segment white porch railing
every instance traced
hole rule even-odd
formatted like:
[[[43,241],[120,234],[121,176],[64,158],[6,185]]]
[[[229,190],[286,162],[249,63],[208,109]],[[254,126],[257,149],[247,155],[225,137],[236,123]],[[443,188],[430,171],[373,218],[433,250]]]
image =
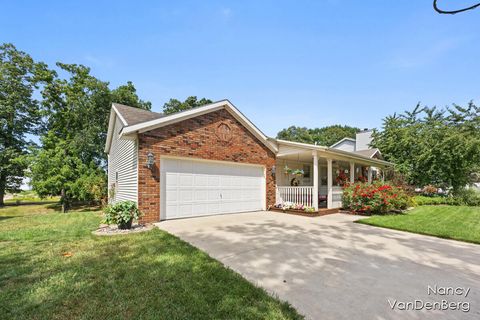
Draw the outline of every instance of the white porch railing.
[[[342,187],[334,186],[332,192],[332,204],[333,208],[341,208],[342,206],[342,199],[343,191]]]
[[[276,186],[276,200],[277,204],[281,204],[285,202],[291,202],[301,204],[305,206],[312,207],[313,203],[313,186],[299,186],[295,187],[289,186]]]
[[[311,186],[291,187],[293,186],[276,186],[276,203],[281,204],[285,202],[290,202],[302,204],[305,206],[313,207],[313,187]],[[342,187],[334,186],[332,189],[332,208],[342,208],[342,197],[343,191]],[[327,196],[327,186],[319,186],[319,196]]]

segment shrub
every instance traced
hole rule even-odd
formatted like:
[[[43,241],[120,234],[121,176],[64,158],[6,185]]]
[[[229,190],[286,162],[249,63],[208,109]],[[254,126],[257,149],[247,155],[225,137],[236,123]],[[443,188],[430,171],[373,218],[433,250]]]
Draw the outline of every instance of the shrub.
[[[470,189],[461,189],[452,195],[446,196],[415,196],[414,200],[417,204],[421,206],[426,205],[451,205],[458,206],[462,205],[469,206],[480,206],[480,193],[474,190]]]
[[[453,196],[457,205],[476,206],[480,206],[480,192],[476,191],[472,189],[462,189],[460,190],[455,192]]]
[[[379,214],[397,210],[402,210],[412,205],[412,199],[403,189],[386,183],[376,182],[372,184],[360,183],[351,184],[344,187],[343,198],[342,196],[343,207],[354,211]]]
[[[438,190],[437,188],[431,185],[428,185],[424,187],[422,191],[424,195],[430,196],[436,194],[437,194]]]
[[[132,201],[122,201],[109,205],[104,208],[104,222],[107,224],[113,224],[124,225],[131,224],[131,221],[136,220],[142,215],[138,208],[136,203]]]

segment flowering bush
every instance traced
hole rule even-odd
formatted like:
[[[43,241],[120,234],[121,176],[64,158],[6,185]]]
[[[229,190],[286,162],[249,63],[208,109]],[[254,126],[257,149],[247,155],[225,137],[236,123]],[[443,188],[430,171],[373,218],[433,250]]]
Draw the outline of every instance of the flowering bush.
[[[274,207],[284,210],[302,210],[306,212],[313,212],[315,211],[313,207],[309,207],[299,203],[289,202],[284,202],[283,204],[279,204]]]
[[[346,170],[339,170],[337,173],[336,181],[339,186],[345,186],[348,182],[348,177],[345,171]]]
[[[378,214],[381,213],[386,213],[390,211],[406,209],[412,201],[409,195],[401,188],[380,182],[376,182],[372,184],[360,183],[345,185],[342,200],[344,208],[359,212],[372,213]]]

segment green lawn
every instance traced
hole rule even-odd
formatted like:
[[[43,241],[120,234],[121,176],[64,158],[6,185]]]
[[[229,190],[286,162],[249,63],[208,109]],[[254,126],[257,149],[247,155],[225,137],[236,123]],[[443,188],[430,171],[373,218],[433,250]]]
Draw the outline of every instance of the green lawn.
[[[411,232],[458,240],[480,244],[480,207],[452,206],[421,206],[405,214],[375,216],[357,221],[360,223]]]
[[[0,208],[0,318],[5,319],[302,319],[291,306],[272,297],[204,253],[175,237],[157,229],[145,233],[100,237],[92,235],[91,231],[98,227],[101,218],[99,212],[93,212],[88,209],[62,214],[46,205],[32,205]],[[64,253],[72,253],[69,258]]]
[[[43,202],[48,203],[57,202],[61,199],[57,195],[56,197],[52,197],[40,198],[35,191],[22,191],[20,192],[12,195],[13,197],[4,200],[5,204],[15,204],[36,203]]]

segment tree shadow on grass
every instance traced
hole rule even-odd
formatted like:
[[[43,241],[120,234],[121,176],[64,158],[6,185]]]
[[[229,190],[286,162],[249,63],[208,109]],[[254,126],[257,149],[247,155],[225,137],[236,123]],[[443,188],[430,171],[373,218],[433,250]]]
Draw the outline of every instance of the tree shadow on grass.
[[[71,319],[78,318],[101,319],[258,319],[289,319],[298,318],[293,310],[286,304],[281,304],[216,261],[184,242],[157,229],[141,234],[111,237],[89,237],[80,241],[58,243],[42,250],[35,249],[15,250],[2,254],[2,268],[13,268],[20,264],[19,273],[11,273],[2,282],[3,314],[10,319]],[[70,251],[73,256],[65,257],[61,253]]]

